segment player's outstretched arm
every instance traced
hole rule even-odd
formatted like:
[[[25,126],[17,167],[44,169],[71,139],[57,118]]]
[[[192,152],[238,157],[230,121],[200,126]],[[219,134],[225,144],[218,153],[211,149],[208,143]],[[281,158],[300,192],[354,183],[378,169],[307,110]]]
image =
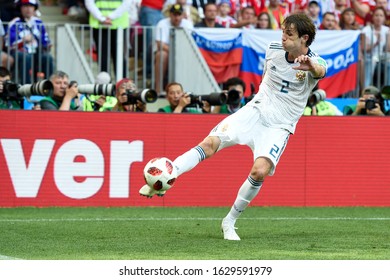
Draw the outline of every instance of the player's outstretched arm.
[[[326,70],[324,66],[312,60],[309,56],[305,55],[301,55],[295,59],[293,63],[299,63],[299,65],[297,66],[292,67],[293,69],[298,70],[302,70],[311,72],[313,77],[316,78],[321,78],[325,76],[326,72]]]

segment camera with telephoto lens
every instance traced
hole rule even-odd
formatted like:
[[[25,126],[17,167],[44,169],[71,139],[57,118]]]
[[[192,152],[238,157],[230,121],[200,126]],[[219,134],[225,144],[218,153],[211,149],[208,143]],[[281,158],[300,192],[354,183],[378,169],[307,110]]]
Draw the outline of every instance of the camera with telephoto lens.
[[[320,101],[324,101],[326,98],[326,93],[325,91],[321,89],[317,89],[310,94],[308,99],[307,106],[312,107],[316,106]]]
[[[157,100],[158,96],[157,92],[155,90],[151,89],[142,89],[144,90],[138,92],[133,90],[126,90],[127,100],[128,101],[122,104],[124,105],[137,104],[137,101],[141,101],[143,103],[153,103]]]
[[[89,95],[96,95],[111,96],[115,96],[115,84],[84,84],[82,85],[78,85],[78,91],[81,93]]]
[[[33,95],[47,96],[52,95],[53,91],[53,85],[50,80],[45,79],[47,80],[42,80],[34,83],[32,84],[27,84],[23,85],[18,88],[18,94],[22,95],[26,97]]]
[[[232,89],[227,92],[227,97],[226,104],[233,105],[233,106],[237,106],[239,105],[241,101],[240,96],[240,92],[234,89]]]
[[[20,98],[22,97],[17,94],[17,91],[19,87],[19,85],[9,80],[7,80],[2,82],[3,88],[2,92],[0,93],[0,97],[5,100],[15,99],[15,100]]]
[[[190,99],[191,97],[191,102],[189,106],[194,106],[196,105],[203,106],[203,101],[207,101],[211,106],[218,106],[226,104],[234,105],[238,105],[240,102],[240,98],[239,93],[238,91],[233,89],[233,90],[228,91],[227,93],[223,92],[219,93],[211,93],[207,95],[196,95],[192,93],[189,93]]]
[[[226,104],[227,98],[228,98],[226,94],[224,93],[211,93],[207,95],[196,95],[192,93],[189,93],[190,101],[190,105],[187,106],[197,106],[195,105],[203,106],[203,101],[207,101],[210,105],[214,106],[215,105],[221,105]]]
[[[371,110],[376,108],[376,104],[378,103],[375,99],[371,98],[367,99],[365,101],[365,109],[367,110]]]
[[[53,90],[53,84],[48,80],[44,80],[29,84],[21,85],[11,82],[13,81],[3,81],[3,91],[1,97],[5,99],[10,99],[19,100],[26,96],[27,100],[31,95],[48,96],[52,94]]]

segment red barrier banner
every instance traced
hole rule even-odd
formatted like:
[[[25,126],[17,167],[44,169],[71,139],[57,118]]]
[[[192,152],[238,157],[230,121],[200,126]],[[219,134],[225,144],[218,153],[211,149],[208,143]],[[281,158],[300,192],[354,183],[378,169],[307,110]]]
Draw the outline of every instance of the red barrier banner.
[[[252,164],[252,153],[247,146],[236,146],[222,150],[213,157],[199,164],[196,168],[180,177],[173,188],[163,197],[145,198],[138,194],[139,188],[144,184],[143,167],[152,157],[165,156],[173,160],[179,155],[198,144],[225,115],[134,113],[57,112],[2,110],[0,116],[0,207],[35,206],[39,207],[60,206],[205,206],[231,206],[239,188],[248,175]],[[388,170],[390,150],[390,119],[377,117],[303,117],[299,123],[295,134],[291,137],[274,175],[266,179],[260,193],[250,205],[256,206],[390,206],[390,174]]]

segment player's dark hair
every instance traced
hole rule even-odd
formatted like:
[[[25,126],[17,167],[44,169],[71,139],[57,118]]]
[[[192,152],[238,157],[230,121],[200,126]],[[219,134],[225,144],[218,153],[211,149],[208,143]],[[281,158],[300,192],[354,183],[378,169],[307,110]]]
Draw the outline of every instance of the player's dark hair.
[[[304,35],[308,35],[309,38],[306,42],[306,47],[310,46],[313,41],[314,41],[316,33],[316,28],[312,21],[306,14],[302,13],[294,13],[296,14],[292,14],[285,18],[283,24],[287,29],[287,27],[291,27],[293,25],[297,31],[299,37],[301,37]]]

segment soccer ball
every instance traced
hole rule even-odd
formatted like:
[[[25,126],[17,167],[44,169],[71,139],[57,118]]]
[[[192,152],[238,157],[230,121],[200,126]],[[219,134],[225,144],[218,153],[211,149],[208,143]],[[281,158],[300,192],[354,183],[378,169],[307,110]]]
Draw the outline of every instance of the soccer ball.
[[[163,191],[171,188],[174,184],[177,177],[177,171],[173,164],[173,162],[167,158],[163,157],[159,158],[154,158],[149,161],[146,165],[144,169],[144,178],[146,183],[155,190]]]

